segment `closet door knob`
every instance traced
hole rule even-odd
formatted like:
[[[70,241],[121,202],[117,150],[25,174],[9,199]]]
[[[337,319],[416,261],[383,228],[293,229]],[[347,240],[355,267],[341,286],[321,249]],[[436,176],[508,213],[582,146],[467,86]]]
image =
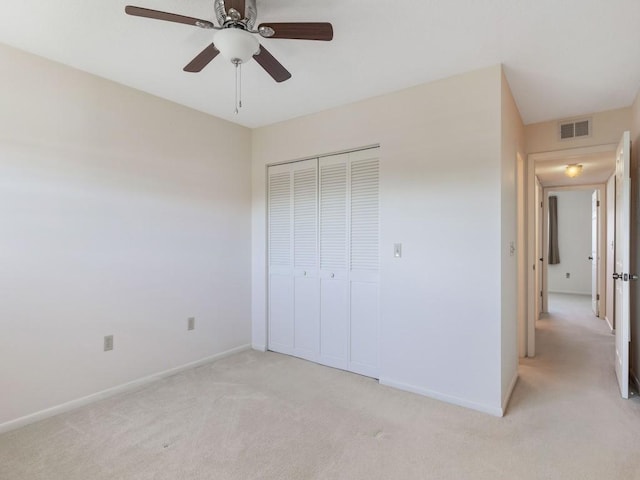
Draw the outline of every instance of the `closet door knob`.
[[[335,274],[333,273],[331,273],[330,277],[333,278],[335,277]]]

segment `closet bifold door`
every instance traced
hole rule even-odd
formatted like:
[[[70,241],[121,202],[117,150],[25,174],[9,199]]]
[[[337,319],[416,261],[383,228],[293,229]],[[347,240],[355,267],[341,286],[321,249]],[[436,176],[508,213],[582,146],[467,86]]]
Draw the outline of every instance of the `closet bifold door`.
[[[377,378],[379,374],[379,170],[378,148],[271,167],[268,171],[268,280],[269,350],[293,355],[323,364]]]
[[[350,262],[349,267],[350,289],[350,347],[349,370],[367,376],[378,378],[380,367],[380,344],[379,331],[380,327],[379,294],[379,240],[380,236],[379,201],[379,148],[350,153],[349,172]]]
[[[294,317],[294,355],[313,361],[318,361],[320,349],[320,284],[318,262],[318,164],[317,159],[291,163],[293,184],[293,237]]]
[[[273,351],[286,354],[293,354],[294,342],[294,317],[293,250],[293,205],[292,196],[293,186],[292,173],[290,165],[281,165],[268,168],[268,296],[268,348]]]
[[[319,159],[320,203],[319,207],[321,346],[320,363],[377,378],[379,374],[379,172],[378,148],[368,150],[326,157]]]
[[[348,154],[342,154],[319,159],[320,195],[319,235],[320,241],[320,301],[321,323],[321,363],[337,368],[347,370],[349,365],[349,307],[348,246]]]

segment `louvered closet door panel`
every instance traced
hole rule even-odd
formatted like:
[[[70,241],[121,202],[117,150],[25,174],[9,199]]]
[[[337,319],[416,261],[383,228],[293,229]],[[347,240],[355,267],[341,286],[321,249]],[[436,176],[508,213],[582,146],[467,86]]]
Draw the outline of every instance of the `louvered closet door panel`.
[[[318,169],[317,158],[292,164],[293,178],[293,247],[294,269],[294,351],[295,355],[312,360],[317,360],[320,348],[320,289],[318,271]]]
[[[347,167],[346,156],[329,157],[321,160],[320,168],[321,182],[320,200],[321,204],[320,215],[320,263],[321,269],[326,271],[335,270],[346,273],[348,262],[347,189]]]
[[[292,222],[292,173],[289,165],[269,167],[268,174],[268,244],[269,283],[268,287],[269,315],[268,323],[269,327],[269,349],[283,353],[292,354],[294,345],[294,295],[292,241],[293,237]]]
[[[351,171],[351,271],[355,274],[373,281],[378,280],[379,266],[379,160],[375,158],[354,159],[350,165]],[[358,156],[363,158],[361,151]]]
[[[350,370],[369,376],[377,377],[379,373],[379,253],[380,222],[379,217],[379,169],[378,148],[350,154],[350,302]]]
[[[348,263],[348,155],[339,155],[320,159],[320,255],[321,299],[321,362],[338,368],[348,369],[349,302]]]

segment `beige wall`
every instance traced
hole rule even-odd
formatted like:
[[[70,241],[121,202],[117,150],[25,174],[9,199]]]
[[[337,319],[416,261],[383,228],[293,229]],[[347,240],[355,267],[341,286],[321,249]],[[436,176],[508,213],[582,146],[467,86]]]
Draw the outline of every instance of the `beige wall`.
[[[515,150],[511,138],[506,146],[504,163],[501,154],[501,68],[496,66],[255,130],[253,142],[253,341],[257,349],[266,346],[265,172],[267,165],[380,143],[381,169],[381,382],[496,414],[502,414],[501,353],[502,321],[502,267],[504,259],[510,282],[514,280],[513,259],[504,257],[510,241],[515,241],[513,210],[502,210],[503,200],[512,199]],[[403,243],[403,259],[393,258],[393,243]],[[506,356],[511,374],[515,360],[511,349]],[[514,321],[514,306],[510,303],[507,322]],[[501,223],[508,217],[508,226],[503,233]],[[519,137],[517,123],[511,136]]]
[[[110,388],[233,349],[250,343],[250,211],[251,205],[250,130],[34,56],[0,45],[0,314],[0,430],[25,417]],[[115,351],[103,353],[103,335],[114,334]],[[196,316],[196,330],[187,333],[187,317]]]
[[[592,125],[593,135],[584,139],[559,140],[558,127],[558,120],[527,125],[525,128],[527,153],[537,153],[609,144],[618,144],[624,131],[629,129],[631,122],[631,108],[618,109],[595,113],[584,116],[592,118]]]
[[[505,75],[501,74],[501,145],[502,173],[501,221],[502,237],[500,245],[501,259],[501,301],[502,337],[501,341],[502,363],[502,404],[505,409],[517,376],[518,360],[517,338],[518,334],[518,291],[519,281],[517,267],[518,250],[511,251],[511,241],[516,248],[518,222],[517,215],[517,191],[516,176],[518,156],[522,161],[525,157],[525,133],[523,123]],[[523,288],[521,302],[525,301]],[[524,223],[524,217],[519,220]]]
[[[382,382],[495,414],[502,414],[506,380],[513,379],[515,356],[515,304],[511,296],[516,267],[508,247],[515,239],[515,154],[522,149],[522,126],[500,66],[493,67],[252,131],[39,58],[0,45],[0,63],[10,66],[0,80],[0,200],[2,251],[0,322],[0,390],[13,393],[0,399],[0,427],[92,394],[238,347],[250,341],[249,301],[252,297],[253,346],[266,346],[265,286],[265,165],[376,144],[381,145],[381,242]],[[115,334],[115,351],[102,353],[102,336]],[[403,260],[393,259],[392,244],[403,242]],[[186,333],[186,317],[196,316],[196,332]]]
[[[548,194],[557,197],[557,230],[559,249],[561,253],[561,263],[547,266],[547,292],[554,293],[575,294],[592,296],[592,263],[584,259],[591,255],[592,249],[592,196],[595,188],[579,189],[566,190],[562,188],[555,191],[552,189],[548,190]],[[605,198],[600,201],[605,207]],[[565,277],[568,272],[569,278]]]

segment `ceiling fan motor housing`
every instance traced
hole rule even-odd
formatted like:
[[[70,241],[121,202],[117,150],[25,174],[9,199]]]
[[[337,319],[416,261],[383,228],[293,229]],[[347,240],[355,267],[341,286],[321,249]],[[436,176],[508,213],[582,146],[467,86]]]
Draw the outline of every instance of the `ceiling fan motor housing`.
[[[214,8],[216,17],[219,24],[221,27],[232,26],[252,30],[257,19],[257,15],[256,0],[215,0]]]

